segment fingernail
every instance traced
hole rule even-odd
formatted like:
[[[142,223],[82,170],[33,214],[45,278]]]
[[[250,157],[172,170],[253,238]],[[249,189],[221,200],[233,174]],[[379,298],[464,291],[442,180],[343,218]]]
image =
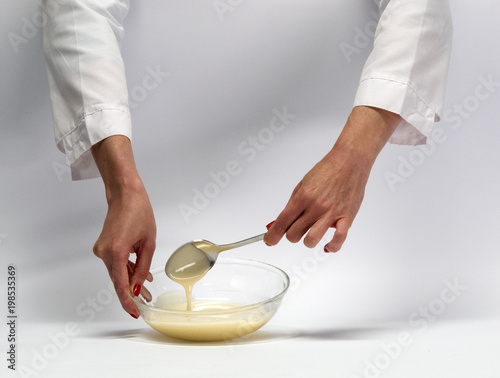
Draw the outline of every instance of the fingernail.
[[[324,252],[327,253],[331,252],[326,248],[326,245],[324,248]]]
[[[273,221],[267,225],[266,226],[267,229],[269,229],[274,222],[275,224],[275,221]]]
[[[134,296],[139,296],[141,291],[141,286],[137,284],[136,284],[133,289],[133,292]]]
[[[138,319],[138,316],[134,315],[130,313],[128,314],[134,318],[134,319]]]
[[[266,242],[263,242],[267,245],[266,246],[270,247],[271,245]]]

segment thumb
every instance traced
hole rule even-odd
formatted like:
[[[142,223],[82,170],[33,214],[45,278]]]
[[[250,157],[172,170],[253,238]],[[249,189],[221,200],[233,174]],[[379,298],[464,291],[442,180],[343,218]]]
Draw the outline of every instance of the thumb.
[[[135,266],[130,279],[130,284],[132,288],[134,295],[139,292],[144,282],[148,277],[152,259],[154,253],[155,247],[155,242],[146,242],[137,253],[137,260],[136,258]],[[139,286],[139,288],[136,287]]]

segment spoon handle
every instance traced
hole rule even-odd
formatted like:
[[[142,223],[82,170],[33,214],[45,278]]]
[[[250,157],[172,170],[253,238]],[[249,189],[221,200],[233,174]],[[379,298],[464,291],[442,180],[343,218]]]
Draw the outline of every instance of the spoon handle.
[[[249,244],[254,243],[260,241],[262,241],[266,233],[261,234],[241,241],[229,244],[221,245],[219,247],[219,252],[220,252],[240,247]]]

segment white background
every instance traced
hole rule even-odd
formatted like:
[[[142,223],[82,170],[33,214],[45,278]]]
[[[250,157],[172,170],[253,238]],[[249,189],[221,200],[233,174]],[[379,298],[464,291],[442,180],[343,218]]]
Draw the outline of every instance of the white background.
[[[170,74],[140,102],[133,110],[133,146],[137,163],[154,208],[158,230],[157,249],[152,266],[163,265],[171,252],[184,242],[201,237],[222,244],[261,233],[283,208],[297,182],[332,146],[350,111],[359,76],[371,45],[346,59],[340,48],[341,43],[354,45],[357,31],[373,23],[374,4],[368,0],[332,1],[258,0],[239,4],[220,18],[211,2],[152,0],[148,2],[132,2],[123,47],[130,93],[144,80],[149,66]],[[272,249],[260,244],[229,253],[235,256],[266,261],[287,270],[295,283],[271,326],[291,327],[303,334],[318,328],[334,349],[347,339],[333,331],[345,329],[364,331],[366,323],[376,328],[392,322],[412,331],[411,315],[440,296],[446,280],[458,282],[467,288],[432,321],[434,327],[461,322],[479,322],[485,335],[493,335],[487,321],[500,315],[498,292],[500,288],[498,235],[500,154],[496,148],[500,135],[497,117],[500,87],[475,93],[482,79],[500,82],[500,54],[498,46],[500,4],[493,0],[481,2],[481,8],[471,2],[455,1],[451,4],[454,21],[454,43],[445,108],[446,117],[435,126],[442,133],[438,143],[429,144],[426,155],[421,148],[386,145],[372,171],[363,204],[341,253],[325,256],[320,248],[314,251],[285,240]],[[40,27],[16,51],[9,40],[9,33],[22,34],[24,24],[40,13],[38,2],[7,2],[0,15],[0,259],[0,287],[5,288],[7,265],[18,266],[19,361],[29,366],[33,353],[49,343],[48,330],[30,335],[23,331],[37,324],[52,324],[50,329],[62,329],[70,321],[89,331],[111,322],[121,322],[119,329],[147,328],[141,320],[135,321],[122,311],[116,299],[102,307],[91,321],[80,313],[87,300],[107,290],[109,279],[104,265],[91,253],[92,246],[99,234],[107,210],[101,180],[71,182],[64,156],[55,147]],[[203,190],[212,180],[209,173],[223,171],[230,160],[238,161],[241,171],[200,213],[185,219],[178,208],[182,204],[193,206],[194,189]],[[275,109],[284,109],[297,117],[250,161],[237,147],[267,127]],[[360,347],[348,355],[352,366],[335,376],[361,375],[366,359],[379,353]],[[462,359],[444,352],[442,360],[457,368],[454,378],[467,371],[460,364],[470,363],[476,376],[493,360]],[[60,366],[69,367],[75,353],[68,347],[40,375]],[[391,187],[386,178],[389,173],[401,175],[402,162],[414,161],[411,170]],[[499,346],[475,339],[477,357]],[[452,345],[469,342],[454,331],[445,336]],[[319,369],[316,363],[315,376],[333,376],[334,372]],[[407,358],[428,348],[423,344],[408,351]],[[185,357],[188,349],[173,346],[173,353]],[[393,364],[384,373],[398,377]],[[306,370],[306,363],[283,376]],[[4,307],[6,290],[1,289],[0,302]],[[362,338],[377,340],[376,336],[365,334]],[[127,354],[130,346],[120,345]],[[265,370],[271,375],[273,363]],[[457,114],[457,105],[466,110]],[[144,344],[133,344],[138,351]]]

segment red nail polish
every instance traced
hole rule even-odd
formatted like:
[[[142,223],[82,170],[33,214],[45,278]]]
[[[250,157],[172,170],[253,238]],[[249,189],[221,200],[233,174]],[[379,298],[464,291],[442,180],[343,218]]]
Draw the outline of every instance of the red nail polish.
[[[275,221],[273,221],[267,225],[266,226],[267,229],[269,229],[274,222],[275,224]]]
[[[266,242],[263,242],[267,245],[266,246],[270,247],[271,245]]]
[[[141,291],[141,286],[137,284],[136,284],[133,289],[133,292],[134,296],[139,296],[139,295]]]
[[[326,245],[324,248],[324,252],[327,253],[331,252],[328,250],[327,251]]]
[[[134,318],[134,319],[138,319],[138,316],[134,315],[130,313],[128,314]]]

